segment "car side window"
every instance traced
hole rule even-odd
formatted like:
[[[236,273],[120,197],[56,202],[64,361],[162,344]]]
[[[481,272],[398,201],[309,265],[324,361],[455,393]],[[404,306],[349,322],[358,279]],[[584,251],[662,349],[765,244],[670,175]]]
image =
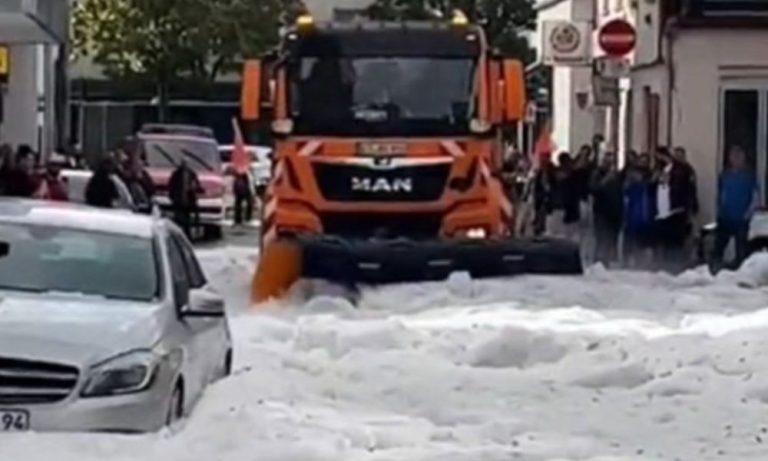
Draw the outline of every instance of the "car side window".
[[[169,260],[171,268],[171,275],[173,279],[174,286],[178,283],[182,283],[183,286],[190,287],[190,282],[182,253],[173,238],[168,238],[166,241],[166,245],[168,249]]]
[[[203,288],[207,283],[207,281],[192,248],[183,237],[173,232],[172,238],[176,244],[179,250],[187,271],[190,288]]]

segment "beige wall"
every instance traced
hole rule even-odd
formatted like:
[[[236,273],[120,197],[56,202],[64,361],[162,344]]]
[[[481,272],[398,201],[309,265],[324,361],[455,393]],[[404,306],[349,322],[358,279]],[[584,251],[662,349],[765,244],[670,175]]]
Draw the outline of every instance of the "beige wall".
[[[23,144],[28,144],[36,148],[38,139],[37,128],[37,111],[38,91],[36,78],[37,74],[37,45],[15,45],[10,47],[10,53],[11,71],[4,103],[5,117],[0,129],[0,138],[3,143],[10,143],[14,145]]]
[[[700,198],[705,218],[711,219],[715,213],[717,177],[720,163],[720,131],[719,127],[720,111],[720,89],[722,82],[743,78],[754,79],[768,85],[768,31],[732,30],[690,30],[682,32],[674,43],[674,54],[676,86],[673,92],[672,131],[673,145],[685,145],[699,176]]]
[[[651,92],[660,96],[659,117],[657,139],[658,144],[666,144],[667,136],[667,72],[666,67],[660,65],[635,71],[631,75],[632,99],[632,105],[630,113],[630,121],[632,132],[631,148],[639,152],[644,152],[648,150],[649,129],[646,114],[645,87]]]
[[[552,97],[553,111],[553,139],[559,151],[575,151],[581,145],[590,142],[593,135],[596,131],[602,131],[603,123],[603,111],[595,108],[590,103],[581,109],[577,103],[576,93],[581,92],[591,93],[591,69],[587,67],[554,67],[553,72],[553,93]],[[565,0],[545,9],[539,11],[538,18],[539,27],[546,20],[563,20],[588,21],[592,19],[593,13],[593,7],[592,0]],[[541,37],[537,36],[537,42],[541,48]]]

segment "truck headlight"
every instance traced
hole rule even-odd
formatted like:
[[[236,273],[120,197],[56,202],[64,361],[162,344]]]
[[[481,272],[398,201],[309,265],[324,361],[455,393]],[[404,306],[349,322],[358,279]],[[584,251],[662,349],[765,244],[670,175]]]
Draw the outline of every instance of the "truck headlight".
[[[463,230],[463,234],[466,238],[473,239],[485,239],[487,236],[487,232],[485,228],[481,227],[476,227],[474,228],[470,228]]]
[[[156,375],[159,362],[158,356],[151,351],[134,351],[114,357],[92,368],[87,381],[81,393],[82,397],[98,397],[142,392],[150,387]]]

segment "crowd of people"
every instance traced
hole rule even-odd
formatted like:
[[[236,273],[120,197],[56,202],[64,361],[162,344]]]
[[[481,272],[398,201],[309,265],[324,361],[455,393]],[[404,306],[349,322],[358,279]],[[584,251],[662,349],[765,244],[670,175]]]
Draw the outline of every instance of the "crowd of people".
[[[141,211],[151,212],[156,191],[155,185],[140,157],[128,155],[125,151],[119,149],[100,159],[92,165],[86,165],[74,156],[52,155],[45,163],[41,163],[39,155],[28,145],[21,145],[15,150],[8,144],[0,146],[0,196],[58,201],[70,201],[67,182],[61,175],[62,169],[91,169],[92,173],[85,187],[83,202],[88,205],[101,208],[116,208],[121,200],[118,181],[125,185],[134,205]],[[168,188],[174,220],[191,236],[192,230],[200,222],[196,204],[202,188],[196,172],[182,161],[170,177]]]
[[[523,235],[549,235],[573,240],[579,243],[586,263],[600,262],[609,267],[657,269],[679,272],[690,266],[696,257],[698,231],[695,226],[699,209],[696,172],[689,162],[685,148],[660,147],[652,154],[628,151],[622,168],[615,153],[601,150],[601,138],[597,136],[592,144],[582,146],[575,156],[563,151],[554,156],[545,153],[532,159],[513,150],[506,158],[504,172],[510,195],[519,207],[517,233]],[[756,174],[748,166],[748,154],[738,145],[728,151],[727,168],[721,173],[718,184],[717,225],[712,251],[704,256],[717,271],[724,266],[723,257],[727,246],[733,241],[735,249],[734,266],[739,264],[747,257],[749,224],[759,202]],[[86,169],[86,165],[72,156],[52,156],[41,166],[37,153],[27,144],[14,149],[8,144],[0,146],[0,196],[69,201],[67,185],[60,175],[63,168]],[[125,184],[135,204],[151,206],[157,189],[141,158],[118,149],[91,166],[93,172],[86,187],[84,201],[91,206],[113,208],[120,197],[114,177]],[[204,192],[196,172],[182,161],[173,172],[168,183],[168,192],[174,219],[189,236],[199,224],[198,197]],[[248,173],[229,172],[234,176],[237,224],[251,219],[254,195]]]
[[[689,267],[699,259],[711,262],[714,271],[723,267],[723,257],[727,246],[733,239],[736,248],[734,266],[739,264],[746,258],[749,223],[758,202],[757,183],[754,173],[747,166],[747,154],[738,146],[730,148],[727,167],[722,173],[719,182],[717,228],[712,250],[702,250],[700,235],[695,226],[699,209],[696,172],[688,160],[684,147],[660,147],[652,154],[628,151],[622,168],[614,152],[601,150],[602,139],[598,136],[591,145],[583,145],[575,156],[563,151],[554,157],[547,154],[537,156],[534,162],[515,151],[507,156],[505,168],[511,181],[510,193],[523,211],[518,217],[518,232],[523,234],[556,236],[579,242],[586,262],[600,262],[607,266],[662,270],[677,273]]]
[[[38,161],[38,156],[29,145],[21,145],[15,150],[10,144],[0,145],[0,196],[47,199],[57,201],[68,201],[67,189],[61,178],[60,174],[63,164],[52,161],[41,167]]]

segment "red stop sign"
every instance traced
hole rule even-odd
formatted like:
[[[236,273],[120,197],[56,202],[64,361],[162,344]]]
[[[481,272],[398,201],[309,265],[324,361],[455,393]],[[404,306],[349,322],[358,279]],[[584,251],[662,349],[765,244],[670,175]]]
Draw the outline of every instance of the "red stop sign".
[[[621,19],[615,19],[608,22],[602,26],[598,34],[598,44],[607,55],[618,57],[623,56],[634,50],[637,41],[637,37],[635,29],[629,22]]]

